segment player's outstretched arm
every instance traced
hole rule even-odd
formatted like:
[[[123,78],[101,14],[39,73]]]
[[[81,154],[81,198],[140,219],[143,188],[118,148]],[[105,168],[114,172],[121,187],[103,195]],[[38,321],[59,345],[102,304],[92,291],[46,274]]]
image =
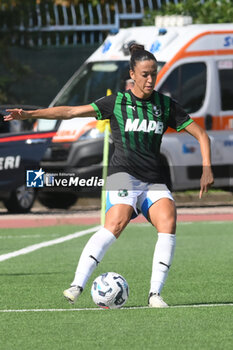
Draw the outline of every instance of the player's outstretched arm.
[[[69,119],[79,117],[95,117],[96,113],[94,109],[91,105],[85,105],[83,106],[61,106],[48,108],[44,109],[40,109],[28,111],[21,109],[8,109],[9,114],[4,117],[4,121],[10,121],[15,119],[18,120],[23,120],[31,118],[34,119]]]
[[[214,183],[214,179],[211,166],[211,154],[210,141],[208,136],[206,132],[199,125],[194,122],[190,123],[185,129],[187,132],[193,136],[199,141],[202,158],[202,163],[203,169],[201,178],[200,183],[200,189],[199,198],[201,198],[203,193],[208,191],[209,187]]]

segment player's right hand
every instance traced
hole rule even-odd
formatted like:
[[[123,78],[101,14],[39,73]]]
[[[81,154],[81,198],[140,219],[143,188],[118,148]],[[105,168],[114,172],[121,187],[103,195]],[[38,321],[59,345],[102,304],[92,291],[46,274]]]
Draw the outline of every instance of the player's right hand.
[[[29,118],[29,113],[25,111],[22,109],[7,109],[6,111],[10,113],[10,114],[3,117],[4,121],[19,120],[23,120]]]

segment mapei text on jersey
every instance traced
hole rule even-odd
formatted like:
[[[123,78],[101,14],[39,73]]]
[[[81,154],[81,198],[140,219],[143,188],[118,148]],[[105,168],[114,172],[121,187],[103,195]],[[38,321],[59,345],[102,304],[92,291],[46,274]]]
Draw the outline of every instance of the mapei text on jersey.
[[[126,122],[125,127],[125,131],[134,131],[138,132],[141,131],[149,133],[149,132],[154,131],[155,134],[162,134],[163,132],[163,122],[159,121],[149,120],[151,121],[143,120],[142,120],[140,124],[140,119],[130,120],[132,119],[127,119]]]

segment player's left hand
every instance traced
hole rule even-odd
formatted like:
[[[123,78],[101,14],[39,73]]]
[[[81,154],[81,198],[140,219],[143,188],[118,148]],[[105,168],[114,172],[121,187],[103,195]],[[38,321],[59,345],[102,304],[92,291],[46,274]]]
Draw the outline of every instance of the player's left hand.
[[[210,187],[214,182],[214,177],[212,171],[211,166],[203,166],[203,170],[200,182],[200,189],[199,198],[202,198],[203,193],[206,193]]]

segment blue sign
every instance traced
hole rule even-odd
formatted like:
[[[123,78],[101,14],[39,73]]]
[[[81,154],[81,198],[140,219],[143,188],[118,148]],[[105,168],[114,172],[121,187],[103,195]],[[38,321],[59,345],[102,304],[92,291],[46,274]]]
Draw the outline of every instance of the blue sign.
[[[154,43],[152,43],[150,50],[151,53],[158,52],[159,51],[161,46],[161,41],[160,43],[157,39]]]
[[[233,46],[233,37],[232,36],[228,36],[224,38],[224,47],[226,47]]]
[[[112,44],[111,41],[107,40],[104,44],[103,48],[102,49],[102,53],[106,53],[110,48]]]

